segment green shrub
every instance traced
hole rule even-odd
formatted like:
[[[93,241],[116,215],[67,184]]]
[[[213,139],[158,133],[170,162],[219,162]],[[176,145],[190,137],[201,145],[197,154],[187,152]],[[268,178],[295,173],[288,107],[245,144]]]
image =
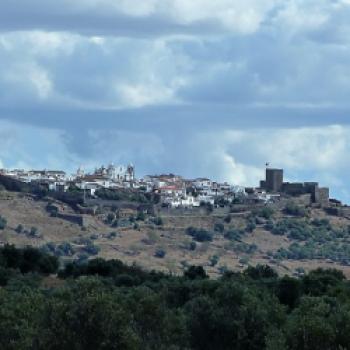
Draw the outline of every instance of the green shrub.
[[[225,238],[232,241],[240,241],[242,237],[244,234],[245,233],[240,230],[234,229],[236,230],[230,230],[224,233],[224,238]]]
[[[209,260],[210,264],[210,266],[214,267],[215,266],[217,265],[220,259],[219,256],[215,255],[214,255],[212,256],[211,256]]]
[[[154,255],[156,256],[154,257],[160,258],[164,258],[166,254],[166,251],[163,249],[160,248],[156,250]]]
[[[4,230],[5,229],[7,225],[7,221],[4,217],[0,216],[0,230]]]
[[[225,229],[224,224],[220,223],[216,223],[214,226],[214,231],[219,233],[223,233]]]
[[[298,205],[293,202],[288,202],[285,208],[285,213],[289,215],[301,217],[306,217],[308,214],[308,212],[305,207]]]
[[[203,229],[198,229],[193,227],[189,227],[188,229],[187,227],[186,233],[192,237],[195,241],[200,242],[211,242],[213,239],[213,234],[210,232]]]
[[[34,227],[31,227],[29,234],[31,237],[35,237],[38,236],[38,228]]]
[[[15,231],[20,234],[21,233],[22,233],[24,229],[23,225],[19,224],[16,228]]]
[[[225,223],[229,224],[229,222],[230,224],[232,220],[232,216],[230,214],[228,215],[224,218]]]
[[[158,217],[154,219],[154,224],[158,226],[162,226],[163,225],[163,221],[161,217]]]

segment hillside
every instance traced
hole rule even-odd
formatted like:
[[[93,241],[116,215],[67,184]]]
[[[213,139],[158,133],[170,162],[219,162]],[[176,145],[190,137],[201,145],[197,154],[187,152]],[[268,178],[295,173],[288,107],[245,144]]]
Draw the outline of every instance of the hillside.
[[[223,209],[210,212],[203,210],[189,212],[167,211],[157,207],[154,214],[132,215],[117,219],[116,208],[109,206],[100,209],[96,215],[85,215],[87,224],[83,227],[78,224],[52,215],[47,208],[53,201],[66,215],[77,215],[76,210],[61,202],[48,198],[38,199],[32,195],[20,193],[1,191],[0,196],[0,215],[6,222],[4,229],[0,230],[0,240],[2,244],[11,243],[21,246],[31,245],[43,248],[47,251],[66,260],[78,259],[82,261],[92,257],[98,256],[108,259],[119,259],[128,264],[136,263],[148,270],[154,269],[179,274],[191,265],[202,265],[211,276],[218,276],[227,270],[241,271],[249,265],[268,264],[281,274],[302,274],[318,267],[341,269],[346,276],[350,278],[349,219],[330,215],[320,208],[309,208],[299,207],[301,213],[286,213],[285,208],[279,209],[254,208],[243,212],[227,214]]]

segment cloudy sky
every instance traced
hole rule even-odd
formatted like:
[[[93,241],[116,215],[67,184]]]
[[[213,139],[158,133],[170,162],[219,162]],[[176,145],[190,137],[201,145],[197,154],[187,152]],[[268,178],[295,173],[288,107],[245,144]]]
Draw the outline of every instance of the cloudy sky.
[[[332,188],[332,195],[350,203],[349,177],[350,165],[350,0],[73,0],[0,0],[0,167],[29,167],[62,168],[73,172],[80,164],[89,169],[101,163],[135,163],[139,177],[147,173],[174,172],[190,177],[205,176],[245,185],[255,185],[263,175],[265,162],[285,169],[289,180],[316,180]]]

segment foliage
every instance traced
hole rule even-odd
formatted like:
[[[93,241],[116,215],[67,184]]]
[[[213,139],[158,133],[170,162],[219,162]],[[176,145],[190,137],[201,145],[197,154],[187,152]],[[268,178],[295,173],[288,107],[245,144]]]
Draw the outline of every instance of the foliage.
[[[23,225],[19,224],[16,228],[15,231],[20,234],[22,233],[24,229]]]
[[[305,206],[298,205],[291,201],[286,204],[285,211],[286,214],[299,217],[305,217],[309,214],[308,213],[306,209]]]
[[[151,194],[145,193],[141,191],[123,190],[118,190],[103,188],[96,190],[95,195],[99,198],[104,200],[127,201],[142,203],[151,203],[155,201]]]
[[[6,244],[4,247],[0,248],[0,266],[4,268],[14,269],[18,269],[21,273],[36,272],[44,274],[49,274],[57,272],[59,266],[57,258],[53,256],[34,248],[28,247],[22,249],[18,249],[11,245]]]
[[[164,258],[166,254],[166,251],[163,249],[160,248],[156,250],[154,255],[156,256],[154,257],[160,258]]]
[[[253,214],[256,216],[261,217],[268,220],[272,218],[275,212],[273,208],[266,206],[262,208],[254,211]]]
[[[232,217],[230,214],[228,215],[224,218],[224,222],[228,224],[231,223],[232,219]]]
[[[193,242],[190,242],[189,248],[191,251],[195,251],[197,246],[196,242],[192,241]]]
[[[224,224],[220,223],[215,223],[214,227],[214,231],[219,233],[223,233],[225,229]]]
[[[217,265],[220,259],[221,258],[217,255],[214,255],[209,258],[210,266],[214,267],[215,266]]]
[[[206,230],[202,229],[198,229],[193,227],[188,227],[185,233],[192,237],[195,241],[200,242],[211,242],[213,239],[213,234],[210,232]]]
[[[154,224],[158,226],[162,226],[163,225],[163,221],[161,217],[158,217],[154,218]]]
[[[258,265],[255,267],[249,266],[245,271],[244,273],[251,278],[256,280],[257,279],[274,278],[277,278],[278,276],[276,272],[269,266],[267,265]]]
[[[113,213],[108,213],[106,220],[108,224],[112,224],[116,218],[116,215]]]
[[[242,237],[244,234],[244,232],[240,230],[234,229],[227,231],[224,234],[224,238],[225,238],[231,241],[240,241]]]
[[[3,217],[0,215],[0,230],[4,230],[5,229],[7,224],[7,220]]]
[[[34,227],[31,227],[30,232],[29,230],[29,234],[31,237],[35,237],[38,236],[38,228]]]
[[[253,222],[248,222],[247,226],[246,227],[246,232],[251,233],[256,229],[256,224]]]
[[[17,249],[12,246],[4,246],[0,251],[0,285],[4,286],[0,291],[0,348],[5,350],[36,349],[58,350],[63,349],[116,349],[135,350],[139,349],[204,350],[219,349],[258,350],[262,349],[271,350],[329,350],[348,349],[350,342],[350,285],[342,273],[336,270],[317,269],[298,279],[285,276],[280,278],[272,268],[266,265],[250,266],[242,273],[235,273],[225,270],[219,279],[209,279],[202,266],[189,266],[183,276],[173,276],[151,271],[147,272],[134,265],[128,266],[117,260],[94,259],[83,263],[68,263],[59,273],[60,278],[66,280],[58,286],[43,287],[39,276],[46,273],[38,268],[38,263],[49,256],[35,248]]]

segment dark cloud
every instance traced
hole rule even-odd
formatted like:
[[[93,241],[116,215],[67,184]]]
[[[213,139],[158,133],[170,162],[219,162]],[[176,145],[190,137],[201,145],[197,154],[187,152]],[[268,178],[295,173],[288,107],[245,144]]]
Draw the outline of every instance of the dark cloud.
[[[209,35],[219,34],[225,32],[222,26],[218,21],[212,20],[202,20],[196,21],[190,24],[181,24],[168,17],[165,18],[157,13],[146,16],[132,16],[101,6],[96,5],[89,9],[89,6],[84,6],[84,1],[78,1],[74,4],[70,1],[63,0],[57,1],[52,1],[32,0],[24,2],[20,0],[2,0],[0,6],[0,31],[21,31],[32,30],[55,31],[71,32],[78,33],[85,36],[115,36],[138,37],[143,38],[176,34]]]
[[[275,151],[273,161],[285,165],[292,179],[317,179],[318,175],[325,185],[334,185],[338,196],[349,199],[350,195],[341,191],[350,167],[345,156],[349,140],[350,106],[348,102],[350,45],[349,39],[348,8],[335,1],[311,1],[306,4],[296,1],[279,1],[257,21],[247,18],[248,28],[238,28],[223,17],[207,15],[185,21],[166,11],[134,16],[104,5],[88,7],[92,1],[82,1],[2,0],[0,8],[0,135],[12,135],[0,141],[0,161],[6,165],[57,166],[73,170],[81,163],[91,167],[100,162],[135,162],[139,173],[171,171],[190,176],[207,176],[254,185],[260,176],[264,163],[275,148],[285,150],[285,156]],[[328,170],[323,165],[325,161],[317,152],[318,147],[331,162],[333,142],[343,157]],[[250,1],[248,5],[253,10],[265,1]],[[298,161],[306,163],[304,169],[299,168]],[[331,129],[329,125],[338,125],[340,129]],[[236,141],[234,132],[241,136]]]

